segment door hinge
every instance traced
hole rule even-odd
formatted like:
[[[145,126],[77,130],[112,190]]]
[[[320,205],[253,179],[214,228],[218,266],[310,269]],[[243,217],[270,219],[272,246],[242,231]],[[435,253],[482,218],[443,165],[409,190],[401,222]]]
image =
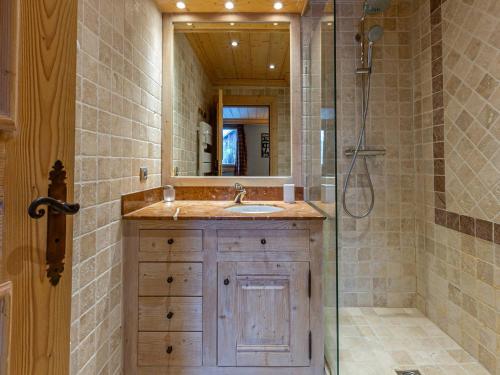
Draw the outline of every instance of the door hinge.
[[[311,282],[311,272],[309,269],[308,278],[308,297],[311,298],[311,287],[312,289]]]
[[[309,360],[312,360],[312,333],[313,332],[309,331]]]

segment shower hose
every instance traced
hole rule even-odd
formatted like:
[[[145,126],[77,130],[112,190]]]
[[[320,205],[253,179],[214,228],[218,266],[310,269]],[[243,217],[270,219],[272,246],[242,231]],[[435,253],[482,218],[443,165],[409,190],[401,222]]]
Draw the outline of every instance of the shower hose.
[[[362,88],[363,92],[362,109],[362,125],[360,133],[347,176],[344,182],[342,198],[343,207],[346,214],[355,219],[361,219],[367,217],[373,210],[375,199],[374,189],[367,163],[367,156],[359,156],[359,152],[365,144],[366,126],[369,102],[370,98],[371,76],[371,69],[369,69],[367,73],[367,79],[362,78]],[[363,164],[368,180],[371,197],[371,201],[368,209],[365,213],[358,215],[355,214],[350,211],[347,205],[346,198],[349,182],[352,177],[353,171],[357,161],[358,157],[363,157]]]

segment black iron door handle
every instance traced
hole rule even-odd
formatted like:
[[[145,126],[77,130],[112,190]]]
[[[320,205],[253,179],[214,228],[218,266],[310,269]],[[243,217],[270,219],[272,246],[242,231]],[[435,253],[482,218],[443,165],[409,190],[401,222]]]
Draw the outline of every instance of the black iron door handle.
[[[72,204],[60,201],[54,198],[48,197],[40,197],[32,201],[28,209],[29,216],[35,219],[42,218],[45,214],[46,210],[39,207],[45,205],[55,213],[61,213],[65,215],[74,215],[78,212],[80,208],[80,204]]]
[[[38,197],[29,205],[28,212],[29,216],[34,219],[40,219],[47,213],[47,226],[46,263],[47,267],[46,272],[48,278],[53,286],[57,286],[65,267],[65,248],[67,240],[66,235],[66,215],[75,215],[79,210],[81,205],[77,204],[66,203],[67,197],[66,173],[63,163],[57,159],[49,174],[49,182],[47,197]],[[47,206],[47,210],[40,207]]]

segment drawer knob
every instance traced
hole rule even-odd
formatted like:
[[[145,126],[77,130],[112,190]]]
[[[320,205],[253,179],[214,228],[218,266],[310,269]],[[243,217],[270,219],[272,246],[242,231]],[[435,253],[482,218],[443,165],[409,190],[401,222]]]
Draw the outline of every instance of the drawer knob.
[[[266,239],[264,238],[262,239],[261,240],[261,244],[264,245],[267,243]]]
[[[173,347],[172,346],[168,346],[166,349],[166,353],[169,354],[171,354],[173,350]]]
[[[230,281],[229,278],[225,278],[227,279],[224,279],[223,283],[225,284],[223,285],[227,285],[225,286],[229,285]]]
[[[174,239],[170,238],[171,239],[167,239],[169,240],[167,241],[169,245],[172,245],[174,243]]]
[[[169,276],[166,281],[168,282],[166,283],[170,283],[169,284],[173,282],[174,280],[172,276]]]
[[[168,320],[172,319],[173,315],[174,317],[174,313],[172,312],[168,312],[167,316],[166,314],[167,319],[170,319]]]

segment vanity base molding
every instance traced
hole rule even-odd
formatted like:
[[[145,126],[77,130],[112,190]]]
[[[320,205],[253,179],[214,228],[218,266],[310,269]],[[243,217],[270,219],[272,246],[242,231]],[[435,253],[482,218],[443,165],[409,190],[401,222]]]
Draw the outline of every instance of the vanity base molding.
[[[322,220],[196,220],[174,221],[124,220],[124,371],[126,375],[147,374],[188,375],[319,375],[324,373],[324,348],[322,282]]]

